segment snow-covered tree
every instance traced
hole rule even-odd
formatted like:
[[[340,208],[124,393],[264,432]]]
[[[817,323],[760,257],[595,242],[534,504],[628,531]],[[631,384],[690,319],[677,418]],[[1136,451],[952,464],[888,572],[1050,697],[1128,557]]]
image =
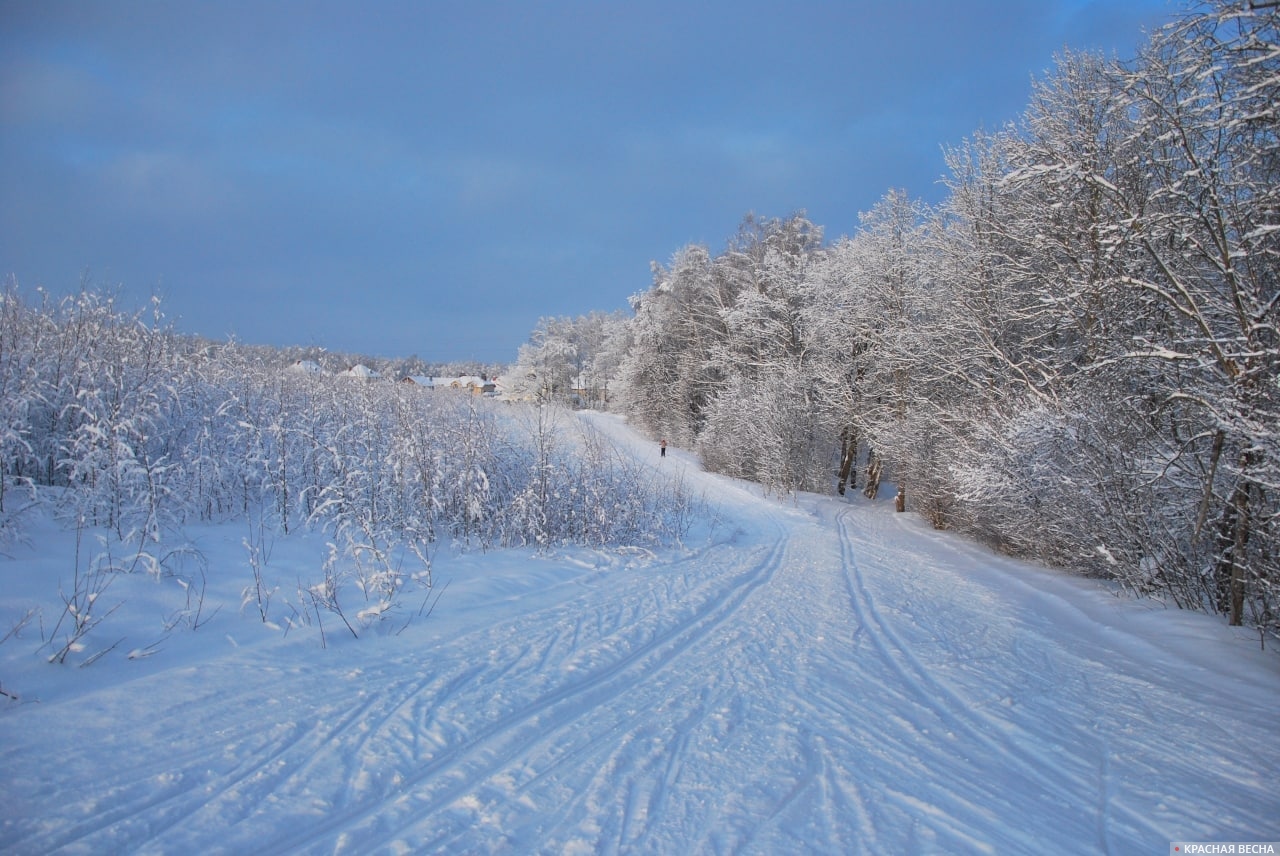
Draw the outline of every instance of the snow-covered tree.
[[[720,310],[730,302],[726,284],[716,280],[709,251],[701,245],[688,245],[676,253],[668,266],[653,265],[654,286],[646,293],[633,297],[632,348],[620,366],[618,377],[620,408],[651,436],[664,437],[676,445],[693,446],[701,427],[707,405],[722,379],[707,362],[711,347],[726,336]]]
[[[594,409],[603,408],[607,403],[609,381],[617,371],[621,358],[619,337],[626,337],[624,314],[620,312],[610,313],[594,312],[574,318],[541,318],[528,342],[520,347],[516,363],[508,371],[508,394],[518,399],[555,402]]]
[[[695,443],[708,465],[774,486],[796,486],[834,461],[835,487],[842,493],[865,460],[867,493],[874,494],[882,473],[909,487],[911,504],[940,526],[963,527],[1019,553],[1120,579],[1137,591],[1165,593],[1182,605],[1220,609],[1233,621],[1275,628],[1280,480],[1280,299],[1277,285],[1280,199],[1280,49],[1277,6],[1211,0],[1158,33],[1131,64],[1069,51],[1040,82],[1021,121],[971,138],[947,153],[949,197],[931,211],[893,192],[861,220],[859,231],[823,250],[811,223],[748,219],[722,256],[689,246],[656,271],[654,287],[635,301],[631,352],[623,365],[624,411],[649,432]]]

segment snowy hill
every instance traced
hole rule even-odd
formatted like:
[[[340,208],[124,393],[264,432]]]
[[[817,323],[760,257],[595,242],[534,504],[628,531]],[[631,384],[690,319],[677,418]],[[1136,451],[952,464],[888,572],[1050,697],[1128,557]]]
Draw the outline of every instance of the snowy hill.
[[[211,527],[201,535],[209,576],[205,624],[174,635],[152,656],[140,656],[161,615],[161,581],[127,578],[128,604],[116,618],[137,659],[111,658],[82,669],[47,665],[33,627],[0,647],[0,680],[20,698],[0,705],[0,852],[922,853],[1165,852],[1172,840],[1279,840],[1280,660],[1250,633],[1226,627],[1216,618],[1118,598],[1098,584],[999,557],[882,503],[809,496],[778,502],[746,483],[705,474],[679,449],[665,457],[610,416],[589,417],[623,449],[682,476],[716,510],[682,549],[665,552],[572,550],[541,556],[522,550],[437,555],[434,573],[443,595],[431,615],[394,633],[355,640],[266,626],[238,605],[246,577],[242,527]],[[70,537],[43,530],[0,560],[0,604],[7,619],[31,594],[69,566]],[[316,544],[294,535],[274,545],[272,568],[281,577]]]

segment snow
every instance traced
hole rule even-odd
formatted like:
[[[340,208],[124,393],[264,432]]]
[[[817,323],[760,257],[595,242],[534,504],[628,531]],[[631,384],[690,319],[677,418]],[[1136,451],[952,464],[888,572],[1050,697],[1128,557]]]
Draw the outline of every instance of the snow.
[[[380,373],[362,364],[357,364],[344,371],[339,373],[339,377],[349,377],[367,380],[382,378]]]
[[[320,364],[313,360],[308,360],[300,359],[293,363],[285,370],[303,374],[322,375],[328,374]]]
[[[1164,852],[1172,840],[1279,840],[1280,660],[1250,633],[1226,627],[1220,619],[1117,597],[1106,585],[1007,559],[881,502],[804,495],[781,501],[746,483],[703,473],[689,454],[671,448],[666,458],[613,417],[585,415],[623,447],[703,491],[713,512],[679,549],[461,552],[442,547],[432,563],[440,599],[430,615],[393,632],[346,638],[331,628],[324,648],[314,625],[283,628],[282,599],[325,560],[323,536],[296,533],[270,543],[262,573],[278,587],[271,626],[240,599],[251,580],[243,524],[191,530],[209,579],[199,622],[177,580],[140,573],[118,577],[100,598],[119,607],[100,628],[119,647],[86,667],[50,665],[35,624],[0,645],[0,683],[19,700],[0,699],[0,852],[578,853],[901,853]],[[0,561],[0,612],[6,632],[34,603],[43,605],[45,633],[74,565],[74,537],[40,521]]]

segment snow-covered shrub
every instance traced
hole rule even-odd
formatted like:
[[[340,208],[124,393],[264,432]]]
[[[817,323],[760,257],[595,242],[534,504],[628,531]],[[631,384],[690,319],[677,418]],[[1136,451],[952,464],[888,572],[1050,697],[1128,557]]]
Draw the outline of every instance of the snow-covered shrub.
[[[547,546],[578,544],[600,547],[647,546],[676,543],[687,533],[690,514],[699,502],[679,484],[619,451],[603,434],[556,407],[542,406],[527,412],[512,440],[523,448],[522,468],[513,474],[511,501],[499,509],[504,544]]]

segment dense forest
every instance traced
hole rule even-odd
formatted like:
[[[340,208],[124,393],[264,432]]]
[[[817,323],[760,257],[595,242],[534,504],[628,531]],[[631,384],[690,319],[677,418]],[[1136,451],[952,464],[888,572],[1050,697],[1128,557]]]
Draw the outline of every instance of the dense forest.
[[[748,216],[722,252],[689,245],[653,269],[653,287],[632,299],[633,313],[543,320],[521,352],[514,374],[538,395],[597,405],[605,400],[651,434],[697,451],[710,469],[758,481],[775,492],[861,490],[874,497],[883,480],[897,487],[901,501],[939,526],[972,533],[1005,551],[1110,579],[1186,608],[1214,610],[1273,634],[1280,626],[1280,7],[1273,3],[1218,0],[1198,6],[1152,36],[1136,58],[1123,62],[1085,53],[1065,53],[1041,80],[1020,120],[996,132],[979,133],[947,152],[946,199],[929,206],[892,190],[862,218],[857,232],[830,242],[802,213],[776,219]]]

